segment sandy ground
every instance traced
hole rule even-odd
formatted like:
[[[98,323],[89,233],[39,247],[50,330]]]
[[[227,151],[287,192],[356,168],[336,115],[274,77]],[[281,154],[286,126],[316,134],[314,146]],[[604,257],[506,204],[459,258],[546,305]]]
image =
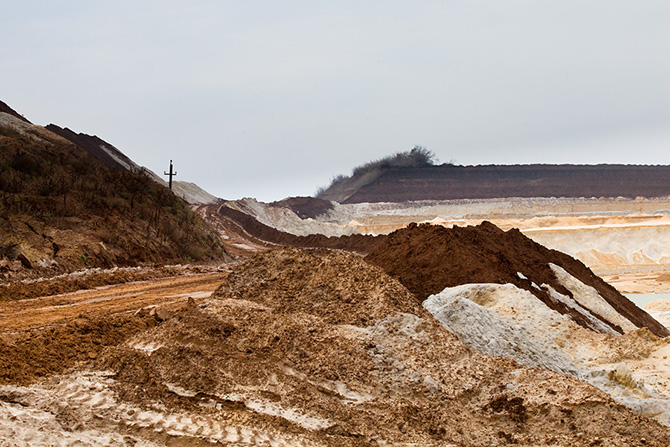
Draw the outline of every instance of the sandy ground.
[[[94,369],[76,367],[31,384],[0,386],[0,445],[49,445],[116,446],[195,445],[263,446],[464,445],[615,446],[646,436],[645,445],[658,445],[666,429],[639,418],[611,401],[607,395],[571,378],[546,371],[524,370],[499,358],[487,358],[469,350],[425,315],[398,284],[351,255],[332,254],[322,261],[290,253],[260,260],[246,271],[197,273],[101,287],[70,293],[0,303],[0,338],[39,333],[46,345],[52,327],[71,325],[79,343],[89,332],[78,330],[79,320],[90,319],[84,326],[94,331],[97,317],[104,322],[121,316],[146,315],[146,308],[175,309],[174,314],[149,330],[139,332],[111,350],[99,352],[86,363]],[[230,284],[214,298],[208,298],[227,277]],[[458,418],[439,405],[458,406]],[[37,358],[42,345],[32,343]],[[447,431],[437,434],[430,430],[439,426]],[[445,439],[458,440],[457,444],[444,443]],[[470,399],[471,387],[478,399]]]
[[[663,270],[652,270],[644,272],[634,272],[605,275],[600,275],[604,280],[613,286],[622,293],[627,294],[637,294],[666,293],[670,292],[670,272]]]
[[[209,296],[221,283],[228,274],[217,272],[144,281],[103,287],[58,295],[18,301],[0,302],[0,326],[4,332],[17,331],[63,322],[74,319],[81,315],[92,317],[131,311],[153,306],[170,307],[178,307],[190,297],[195,299]]]

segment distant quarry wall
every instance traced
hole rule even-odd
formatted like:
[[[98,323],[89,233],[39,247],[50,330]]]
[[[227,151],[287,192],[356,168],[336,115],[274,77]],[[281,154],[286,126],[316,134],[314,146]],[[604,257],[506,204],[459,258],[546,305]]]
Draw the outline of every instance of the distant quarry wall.
[[[502,229],[518,228],[524,234],[542,245],[570,254],[601,274],[653,270],[670,269],[670,199],[666,197],[648,199],[560,198],[524,198],[412,202],[398,203],[376,203],[343,205],[339,212],[343,215],[348,212],[349,223],[356,231],[366,234],[386,234],[411,222],[428,222],[446,227],[476,225],[487,219]]]
[[[444,164],[439,166],[429,165],[418,167],[393,167],[360,173],[336,182],[319,194],[320,198],[345,203],[397,202],[427,200],[477,199],[519,197],[660,197],[670,195],[670,166],[660,165],[507,165],[463,166]]]

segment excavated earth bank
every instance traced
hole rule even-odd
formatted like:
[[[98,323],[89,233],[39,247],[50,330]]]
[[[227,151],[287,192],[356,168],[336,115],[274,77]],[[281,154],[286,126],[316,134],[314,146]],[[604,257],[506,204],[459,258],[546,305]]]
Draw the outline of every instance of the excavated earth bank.
[[[33,382],[39,378],[61,373],[84,361],[95,359],[106,347],[117,345],[132,335],[145,330],[157,324],[156,319],[147,312],[133,315],[117,315],[101,318],[89,318],[83,315],[71,322],[46,329],[29,331],[25,333],[0,335],[0,384],[24,384]]]
[[[458,166],[444,164],[439,166],[405,167],[394,167],[364,174],[334,185],[322,194],[321,198],[346,203],[383,202],[401,202],[405,201],[521,197],[658,197],[667,196],[670,191],[670,166],[626,165],[514,165]]]
[[[557,276],[557,270],[562,270],[597,292],[615,311],[637,327],[647,327],[653,334],[664,337],[670,334],[667,329],[605,282],[579,261],[563,253],[543,247],[516,230],[503,231],[488,221],[477,226],[447,228],[426,224],[411,224],[406,228],[394,232],[382,239],[365,258],[368,262],[380,266],[422,300],[433,294],[441,292],[444,288],[473,283],[512,284],[531,293],[550,308],[570,317],[583,327],[603,333],[602,323],[615,332],[624,333],[621,325],[609,319],[597,308],[579,309],[563,298],[575,299],[575,294]]]

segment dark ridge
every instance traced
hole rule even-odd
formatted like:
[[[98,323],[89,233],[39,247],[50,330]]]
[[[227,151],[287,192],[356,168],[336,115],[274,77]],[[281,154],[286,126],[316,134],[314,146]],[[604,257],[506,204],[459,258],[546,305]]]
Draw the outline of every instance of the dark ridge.
[[[291,210],[302,219],[315,218],[328,212],[333,209],[333,204],[329,201],[312,197],[290,197],[279,201],[273,202],[269,204],[270,206],[287,208]]]
[[[10,107],[5,103],[1,101],[0,102],[0,112],[8,113],[9,114],[27,123],[32,124],[32,123],[20,114]]]
[[[661,197],[670,195],[670,165],[521,165],[457,166],[444,164],[439,166],[407,167],[390,167],[370,182],[342,195],[338,200],[343,203],[382,202],[397,202],[421,200],[484,199],[491,198],[528,197]],[[337,197],[336,184],[332,193],[327,191],[324,197]]]
[[[145,264],[163,264],[226,259],[228,255],[218,234],[205,222],[193,213],[185,202],[144,174],[121,169],[119,164],[112,166],[95,157],[89,149],[61,138],[54,138],[49,141],[2,130],[0,137],[2,148],[0,152],[0,212],[0,281],[44,276],[48,274],[68,272],[87,267],[135,266]],[[108,145],[102,139],[80,135],[79,141]],[[62,133],[72,136],[72,131],[61,129]]]
[[[581,262],[563,253],[549,249],[529,239],[516,229],[505,232],[489,222],[485,222],[475,227],[456,227],[449,229],[440,226],[412,224],[406,228],[393,232],[381,240],[366,257],[366,261],[379,266],[402,283],[422,301],[430,295],[438,293],[445,288],[472,283],[485,283],[512,284],[530,292],[549,307],[563,314],[568,314],[579,324],[590,329],[597,330],[585,316],[551,297],[546,287],[533,287],[547,284],[561,294],[571,296],[571,292],[559,282],[548,263],[558,265],[579,280],[595,289],[622,315],[639,327],[646,327],[654,334],[664,337],[670,335],[667,329],[600,278]],[[623,330],[592,311],[593,315],[619,333]],[[521,273],[526,279],[520,277],[517,272]]]
[[[115,154],[117,158],[122,160],[130,166],[135,166],[134,162],[124,154],[112,145],[96,136],[92,136],[81,133],[76,133],[68,128],[62,128],[54,124],[49,124],[46,129],[74,143],[87,151],[91,155],[100,161],[109,168],[117,170],[127,170],[127,168],[100,146],[104,146],[109,150]]]
[[[356,235],[336,237],[330,237],[320,234],[315,234],[307,236],[299,236],[277,230],[260,222],[252,216],[224,205],[209,205],[209,212],[228,219],[239,226],[251,236],[261,241],[279,245],[306,248],[322,248],[339,249],[364,254],[369,252],[384,236],[376,236]]]

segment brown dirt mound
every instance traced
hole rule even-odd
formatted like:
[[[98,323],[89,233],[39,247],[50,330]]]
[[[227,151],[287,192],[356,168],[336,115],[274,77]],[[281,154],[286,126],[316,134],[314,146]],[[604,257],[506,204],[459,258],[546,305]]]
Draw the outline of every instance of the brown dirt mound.
[[[258,255],[246,263],[243,268],[232,272],[213,295],[218,297],[251,300],[287,313],[304,312],[317,315],[331,324],[346,324],[364,326],[369,322],[383,317],[393,310],[400,309],[407,312],[423,312],[421,307],[404,286],[390,278],[380,269],[366,264],[356,256],[324,250],[312,250],[308,252],[296,249],[284,249]]]
[[[312,197],[291,197],[278,201],[268,204],[271,206],[287,208],[291,210],[302,219],[311,218],[315,218],[328,212],[333,209],[333,204],[329,201]]]
[[[561,267],[584,283],[596,289],[617,311],[639,327],[647,327],[654,334],[660,336],[670,335],[667,329],[605,282],[579,261],[563,253],[549,249],[531,240],[515,229],[505,232],[489,222],[485,222],[478,226],[446,228],[440,226],[412,224],[387,236],[365,257],[366,261],[379,266],[402,283],[421,300],[446,288],[469,283],[509,283],[529,291],[554,310],[570,315],[578,324],[594,330],[588,319],[570,307],[551,298],[547,290],[533,287],[532,283],[538,285],[547,284],[562,294],[572,296],[571,292],[560,283],[548,264],[552,263]],[[596,315],[604,322],[619,332],[621,328]],[[521,278],[518,273],[523,274],[527,279]]]
[[[132,335],[156,325],[156,320],[146,312],[138,315],[119,315],[93,319],[82,316],[74,321],[61,326],[38,329],[13,340],[7,335],[0,339],[0,384],[26,384],[46,376],[61,373],[83,361],[95,360],[106,347],[118,345]]]
[[[514,362],[478,354],[442,328],[402,285],[377,268],[348,253],[285,248],[262,253],[237,268],[212,297],[147,332],[134,337],[127,345],[109,352],[101,366],[116,371],[118,398],[190,412],[204,412],[215,406],[218,416],[262,429],[298,435],[306,444],[328,446],[372,446],[411,443],[421,445],[498,446],[516,443],[523,445],[622,445],[627,442],[635,446],[643,436],[647,445],[660,445],[670,434],[667,428],[633,414],[590,385],[552,372],[520,369]]]

